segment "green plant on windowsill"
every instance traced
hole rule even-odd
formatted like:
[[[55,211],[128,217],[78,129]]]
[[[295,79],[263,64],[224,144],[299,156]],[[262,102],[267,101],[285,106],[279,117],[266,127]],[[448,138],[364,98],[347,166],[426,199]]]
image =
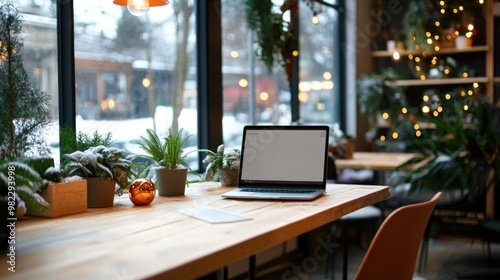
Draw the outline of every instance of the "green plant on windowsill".
[[[452,92],[451,97],[447,99],[444,94],[439,97],[439,106],[427,114],[423,115],[421,120],[434,124],[436,128],[430,130],[421,137],[414,139],[411,143],[413,150],[417,152],[419,156],[400,166],[399,170],[409,170],[399,183],[409,183],[410,187],[408,194],[417,193],[425,191],[441,191],[458,194],[462,199],[460,205],[484,205],[484,195],[491,186],[500,184],[500,109],[484,96],[475,94],[471,95],[465,94],[468,90],[459,89]],[[438,113],[438,108],[442,108],[442,112]]]
[[[121,195],[123,191],[129,187],[130,179],[133,175],[132,172],[132,163],[133,156],[127,156],[125,150],[114,147],[102,146],[92,147],[84,151],[76,151],[72,153],[63,155],[65,159],[63,168],[69,176],[79,176],[83,178],[113,178],[119,186],[116,190],[118,195]]]
[[[12,216],[23,217],[29,207],[30,208],[41,210],[48,207],[48,203],[39,195],[43,181],[42,177],[38,174],[36,170],[31,167],[27,164],[16,160],[0,160],[0,202],[5,202],[10,208],[2,208],[2,212],[8,210],[9,216],[14,217]]]
[[[212,180],[218,175],[220,170],[233,170],[237,172],[239,171],[240,165],[241,151],[238,149],[233,149],[226,152],[225,147],[222,143],[218,147],[216,152],[210,150],[204,149],[199,150],[200,152],[208,154],[203,161],[203,162],[207,164],[205,171],[203,174],[203,180]]]
[[[146,153],[138,156],[138,158],[143,158],[151,161],[152,163],[144,169],[143,173],[148,179],[152,179],[157,185],[159,195],[165,196],[184,195],[184,186],[189,183],[187,179],[187,175],[189,168],[186,163],[188,153],[184,153],[184,145],[192,135],[185,135],[182,128],[176,133],[169,129],[167,136],[162,139],[153,129],[146,129],[146,136],[141,136],[141,141],[136,143]]]

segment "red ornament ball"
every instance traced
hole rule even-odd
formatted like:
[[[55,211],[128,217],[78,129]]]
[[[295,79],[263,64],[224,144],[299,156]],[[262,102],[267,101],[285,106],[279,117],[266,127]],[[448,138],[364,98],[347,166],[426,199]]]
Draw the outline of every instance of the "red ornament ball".
[[[154,199],[156,195],[156,189],[154,183],[150,180],[145,178],[141,178],[133,181],[130,186],[129,191],[129,197],[133,204],[137,206],[142,206],[149,205]]]

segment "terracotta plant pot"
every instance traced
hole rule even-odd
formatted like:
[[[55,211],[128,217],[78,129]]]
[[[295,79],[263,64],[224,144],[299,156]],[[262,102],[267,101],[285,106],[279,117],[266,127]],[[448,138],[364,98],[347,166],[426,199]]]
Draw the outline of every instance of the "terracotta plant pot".
[[[230,169],[219,169],[218,172],[219,176],[219,180],[221,184],[221,186],[237,186],[238,178],[238,170]]]
[[[185,190],[187,179],[187,168],[170,169],[162,168],[158,168],[155,172],[157,181],[158,193],[161,196],[181,196],[185,194]]]
[[[87,182],[87,208],[93,208],[112,207],[114,202],[115,191],[116,181],[112,178],[86,178]]]

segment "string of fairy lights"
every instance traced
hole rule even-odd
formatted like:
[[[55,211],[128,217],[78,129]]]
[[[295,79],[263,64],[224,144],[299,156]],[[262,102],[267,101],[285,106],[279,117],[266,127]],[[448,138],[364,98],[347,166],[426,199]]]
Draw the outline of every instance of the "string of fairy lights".
[[[441,59],[437,56],[442,48],[442,46],[450,46],[450,44],[457,36],[464,36],[468,39],[472,39],[476,33],[473,18],[467,19],[465,16],[468,9],[461,3],[464,1],[446,1],[442,0],[437,2],[437,8],[441,16],[433,24],[429,30],[425,31],[426,40],[418,40],[413,36],[409,38],[413,45],[408,47],[414,50],[407,55],[408,59],[416,77],[423,81],[429,78],[436,78],[436,76],[442,78],[452,77],[452,73],[457,78],[467,78],[472,76],[471,71],[463,66],[461,70],[456,66],[456,62],[451,58]],[[461,107],[464,112],[470,111],[471,101],[466,97],[472,97],[480,86],[478,82],[473,82],[471,89],[456,89],[452,92],[440,93],[434,89],[423,92],[422,99],[422,104],[420,110],[421,114],[432,114],[432,116],[437,117],[445,112],[446,108],[442,106],[441,97],[448,101],[453,99],[462,103]],[[423,128],[414,115],[408,116],[409,112],[408,108],[404,107],[400,110],[402,117],[413,122],[413,131],[415,137],[421,137]],[[454,18],[461,18],[462,20],[456,23],[452,31],[447,33],[443,32],[444,27],[448,22],[442,21],[450,15]],[[391,126],[392,130],[389,137],[396,141],[401,136],[397,126]],[[398,49],[394,49],[392,56],[393,60],[398,61],[401,57]],[[396,118],[390,116],[388,112],[384,112],[381,117],[385,120],[393,120]],[[379,140],[386,141],[388,137],[384,134],[380,134]],[[485,0],[477,0],[474,4],[483,5]],[[425,41],[426,45],[422,45],[416,42]]]

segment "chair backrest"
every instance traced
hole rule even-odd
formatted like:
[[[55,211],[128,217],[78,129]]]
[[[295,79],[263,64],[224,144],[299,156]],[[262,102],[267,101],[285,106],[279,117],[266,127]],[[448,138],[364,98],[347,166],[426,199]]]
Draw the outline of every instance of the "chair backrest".
[[[400,207],[391,213],[384,221],[381,225],[371,243],[354,279],[395,279],[399,280],[412,279],[421,241],[428,222],[437,202],[441,197],[442,193],[438,192],[428,201]]]

